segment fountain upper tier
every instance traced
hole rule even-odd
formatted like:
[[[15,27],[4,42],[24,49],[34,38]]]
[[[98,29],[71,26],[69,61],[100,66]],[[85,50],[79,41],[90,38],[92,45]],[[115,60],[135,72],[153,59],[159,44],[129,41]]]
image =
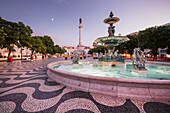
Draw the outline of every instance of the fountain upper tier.
[[[130,39],[125,36],[113,36],[109,37],[108,36],[104,37],[100,37],[95,40],[96,43],[100,43],[103,44],[107,46],[118,46],[119,44],[130,40]]]
[[[112,17],[115,15],[111,12],[113,11],[111,11],[108,19],[107,17],[104,21],[104,23],[109,24],[111,25],[108,27],[108,33],[109,35],[104,37],[100,37],[94,41],[96,42],[94,43],[100,43],[108,47],[108,49],[112,49],[116,46],[117,46],[122,43],[130,40],[129,39],[129,38],[125,36],[116,36],[114,35],[115,31],[115,26],[112,25],[116,23],[120,20],[118,17]]]
[[[111,11],[108,19],[107,17],[104,21],[104,23],[109,24],[113,24],[117,23],[120,19],[117,17],[113,17],[114,15],[112,11]]]

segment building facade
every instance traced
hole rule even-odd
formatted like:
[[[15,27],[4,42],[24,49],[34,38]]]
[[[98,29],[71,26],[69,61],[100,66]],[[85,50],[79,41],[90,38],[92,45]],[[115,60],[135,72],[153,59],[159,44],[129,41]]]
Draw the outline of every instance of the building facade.
[[[15,45],[12,44],[11,46],[13,46],[15,50],[14,52],[11,52],[10,57],[16,58],[20,58],[21,56],[21,48],[19,48]],[[30,48],[25,47],[23,48],[22,49],[22,57],[30,57],[32,52],[30,49]],[[2,48],[4,49],[0,49],[0,58],[7,58],[8,56],[9,50],[8,52],[7,48]],[[38,56],[42,56],[41,55],[40,53],[34,53],[34,55]]]
[[[62,48],[66,50],[69,55],[73,54],[73,52],[78,50],[78,47],[68,46],[63,46]],[[84,46],[83,50],[85,54],[88,54],[88,52],[91,48],[88,46]]]

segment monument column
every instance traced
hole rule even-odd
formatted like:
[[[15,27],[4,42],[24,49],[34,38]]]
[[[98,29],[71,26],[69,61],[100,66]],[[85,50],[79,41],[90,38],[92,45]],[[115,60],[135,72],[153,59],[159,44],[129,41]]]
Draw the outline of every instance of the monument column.
[[[80,17],[79,22],[80,22],[79,25],[79,46],[82,46],[82,19]]]

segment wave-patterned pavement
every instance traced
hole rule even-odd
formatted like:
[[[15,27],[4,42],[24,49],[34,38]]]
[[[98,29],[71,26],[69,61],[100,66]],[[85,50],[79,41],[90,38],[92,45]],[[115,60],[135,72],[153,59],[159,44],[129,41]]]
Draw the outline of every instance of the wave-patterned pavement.
[[[155,101],[133,100],[113,97],[109,96],[101,95],[93,93],[80,91],[72,88],[67,87],[55,82],[47,76],[47,69],[46,67],[48,63],[59,61],[64,59],[62,58],[49,58],[51,59],[35,60],[32,62],[23,62],[19,61],[9,62],[0,62],[0,113],[28,113],[26,112],[33,113],[90,113],[146,113],[170,113],[170,101]]]

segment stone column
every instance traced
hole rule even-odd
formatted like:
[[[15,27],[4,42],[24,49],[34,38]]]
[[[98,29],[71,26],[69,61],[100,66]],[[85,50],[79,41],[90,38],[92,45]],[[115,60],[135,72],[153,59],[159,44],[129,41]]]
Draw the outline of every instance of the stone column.
[[[80,20],[79,27],[79,46],[83,45],[82,44],[82,19],[80,18],[79,22]]]

